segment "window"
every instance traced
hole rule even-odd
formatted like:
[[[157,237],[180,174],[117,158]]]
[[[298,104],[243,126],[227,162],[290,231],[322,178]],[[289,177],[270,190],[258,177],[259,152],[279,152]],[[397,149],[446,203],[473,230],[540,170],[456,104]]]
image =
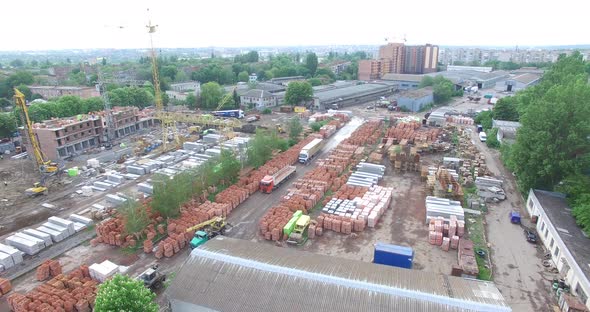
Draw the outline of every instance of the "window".
[[[581,301],[585,304],[588,298],[587,295],[580,285],[579,283],[578,283],[575,289],[575,292],[578,297],[580,297]]]
[[[545,232],[544,235],[546,239],[548,236],[548,229],[549,228],[545,229]]]
[[[550,249],[552,249],[554,245],[554,240],[555,239],[551,238],[550,245]]]
[[[533,205],[532,198],[529,198],[528,205],[529,208],[532,208]]]
[[[557,245],[554,253],[555,258],[556,257],[558,257],[559,253],[560,250],[558,246]]]
[[[544,231],[545,229],[545,225],[544,221],[542,221],[541,226],[541,231]]]

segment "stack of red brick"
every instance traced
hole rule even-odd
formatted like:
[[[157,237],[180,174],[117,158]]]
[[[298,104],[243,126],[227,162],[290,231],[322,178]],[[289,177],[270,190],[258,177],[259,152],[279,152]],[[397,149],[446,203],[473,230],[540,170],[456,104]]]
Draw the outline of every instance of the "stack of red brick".
[[[458,244],[458,264],[462,274],[468,275],[474,277],[478,277],[479,271],[476,260],[475,256],[475,252],[473,242],[469,240],[461,238]]]
[[[93,309],[97,291],[98,282],[90,278],[89,271],[87,266],[82,266],[68,274],[59,274],[47,282],[35,288],[26,294],[14,293],[7,297],[7,301],[11,310],[17,312],[39,311],[40,312],[56,311],[75,312],[88,312]]]
[[[158,247],[155,253],[155,257],[159,259],[163,257],[171,257],[177,253],[181,250],[186,246],[188,242],[187,233],[183,233],[179,234],[169,232],[169,236],[158,244]]]
[[[366,221],[362,220],[352,220],[351,218],[334,215],[326,214],[322,213],[317,219],[317,226],[322,228],[325,230],[330,230],[334,231],[338,233],[349,234],[353,232],[360,232],[364,230],[366,226]]]
[[[381,121],[372,120],[365,123],[360,127],[352,133],[350,137],[343,141],[344,144],[349,144],[359,146],[364,146],[368,144],[376,144],[381,136],[382,132],[379,130],[382,125]]]
[[[12,290],[12,288],[10,280],[2,278],[0,278],[0,297],[4,295],[5,295]]]
[[[229,204],[232,210],[234,209],[248,198],[250,194],[248,189],[244,188],[234,185],[230,186],[230,187],[219,193],[215,197],[215,203]]]
[[[43,281],[51,277],[55,277],[62,273],[62,268],[59,262],[55,260],[46,260],[37,268],[36,273],[36,279],[39,281]]]
[[[333,194],[331,198],[326,198],[323,203],[324,207],[332,198],[335,198],[345,200],[345,199],[352,200],[357,197],[361,198],[368,192],[368,187],[359,186],[355,186],[344,184]]]
[[[395,127],[389,128],[386,135],[387,138],[394,138],[394,144],[401,142],[402,140],[406,140],[411,144],[416,142],[429,143],[436,141],[441,132],[441,128],[420,128],[423,126],[418,122],[415,121],[411,122],[403,122],[397,123]]]
[[[276,241],[282,239],[283,231],[284,227],[293,216],[293,212],[288,207],[284,206],[275,206],[270,209],[263,217],[259,223],[259,227],[261,235],[263,235],[265,239],[270,240]]]
[[[459,244],[460,237],[462,237],[464,233],[464,222],[457,220],[456,216],[452,215],[448,223],[446,223],[445,219],[441,217],[434,219],[430,219],[429,226],[429,243],[433,245],[437,245],[441,247],[444,251],[448,251],[450,247],[452,249],[457,249]]]

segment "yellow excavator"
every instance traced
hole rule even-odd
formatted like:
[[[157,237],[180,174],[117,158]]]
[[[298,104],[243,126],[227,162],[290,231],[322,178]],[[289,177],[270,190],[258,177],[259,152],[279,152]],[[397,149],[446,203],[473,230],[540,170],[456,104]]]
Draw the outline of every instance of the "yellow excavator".
[[[30,119],[25,99],[25,95],[16,88],[14,90],[15,95],[14,96],[16,106],[20,108],[21,112],[21,118],[26,129],[27,136],[32,148],[33,153],[39,170],[42,176],[41,181],[34,184],[34,187],[30,188],[25,191],[26,195],[34,196],[43,194],[47,194],[47,189],[44,185],[45,179],[48,177],[59,173],[60,171],[58,164],[50,160],[46,160],[40,146],[36,136],[33,130],[32,123]]]

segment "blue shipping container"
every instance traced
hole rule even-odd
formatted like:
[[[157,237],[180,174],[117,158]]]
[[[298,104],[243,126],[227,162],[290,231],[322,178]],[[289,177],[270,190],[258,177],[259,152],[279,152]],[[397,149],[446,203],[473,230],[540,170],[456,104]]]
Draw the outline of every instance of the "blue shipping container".
[[[414,252],[412,248],[408,247],[401,246],[383,243],[378,242],[374,246],[374,254],[373,263],[393,266],[410,269],[412,268],[413,262]]]

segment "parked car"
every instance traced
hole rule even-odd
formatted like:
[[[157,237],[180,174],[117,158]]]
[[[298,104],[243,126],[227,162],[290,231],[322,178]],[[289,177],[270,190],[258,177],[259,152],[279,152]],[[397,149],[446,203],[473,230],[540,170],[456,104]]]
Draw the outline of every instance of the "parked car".
[[[530,229],[525,229],[524,231],[526,238],[526,239],[529,243],[536,244],[537,242],[537,235],[535,231]]]
[[[481,142],[486,142],[487,138],[487,137],[486,133],[482,131],[482,132],[479,133],[479,138]]]

